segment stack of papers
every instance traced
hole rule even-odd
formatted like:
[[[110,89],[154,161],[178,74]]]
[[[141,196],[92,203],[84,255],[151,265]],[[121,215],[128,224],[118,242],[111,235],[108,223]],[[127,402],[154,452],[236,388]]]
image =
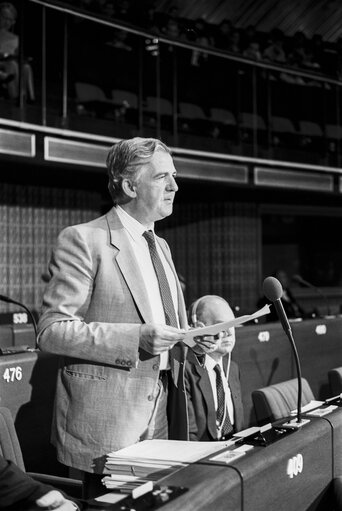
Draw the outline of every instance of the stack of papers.
[[[131,492],[140,486],[148,482],[152,483],[170,474],[176,470],[207,456],[215,453],[231,445],[234,445],[235,441],[231,440],[219,442],[200,442],[161,440],[156,440],[143,441],[107,455],[105,466],[106,477],[102,479],[103,484],[109,489],[121,492]]]
[[[170,440],[156,440],[147,440],[137,443],[125,448],[108,454],[106,466],[125,464],[128,465],[140,463],[148,467],[149,464],[164,465],[176,465],[184,463],[193,463],[234,443],[231,440],[215,442],[197,442]]]

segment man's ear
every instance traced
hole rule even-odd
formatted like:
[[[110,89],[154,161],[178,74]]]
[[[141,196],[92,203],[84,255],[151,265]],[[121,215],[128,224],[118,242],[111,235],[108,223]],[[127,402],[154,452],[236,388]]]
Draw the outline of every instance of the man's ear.
[[[136,189],[134,183],[130,180],[126,178],[127,179],[123,179],[122,184],[122,189],[125,194],[129,197],[131,198],[135,198],[136,196]]]

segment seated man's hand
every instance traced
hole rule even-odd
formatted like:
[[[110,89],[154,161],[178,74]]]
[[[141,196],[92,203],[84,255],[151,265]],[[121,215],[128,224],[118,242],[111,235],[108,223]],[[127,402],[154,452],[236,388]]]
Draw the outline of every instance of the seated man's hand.
[[[185,331],[168,325],[150,324],[142,324],[140,331],[140,339],[139,343],[141,348],[154,355],[158,355],[165,351],[173,348],[176,343],[184,339]]]
[[[50,491],[42,497],[36,500],[37,506],[43,509],[51,509],[59,511],[75,511],[79,508],[73,501],[66,499],[60,491],[56,490]]]
[[[228,334],[224,331],[218,334],[213,336],[214,335],[198,336],[194,337],[194,340],[197,344],[191,348],[197,355],[201,355],[215,351],[220,343],[222,338]]]

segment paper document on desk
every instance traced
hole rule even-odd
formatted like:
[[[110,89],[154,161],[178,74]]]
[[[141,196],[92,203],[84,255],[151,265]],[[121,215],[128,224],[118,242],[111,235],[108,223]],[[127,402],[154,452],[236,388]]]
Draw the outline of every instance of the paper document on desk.
[[[132,445],[115,452],[109,453],[107,456],[106,466],[112,466],[113,470],[116,464],[120,465],[124,463],[128,465],[151,467],[151,465],[155,465],[161,468],[184,463],[192,463],[215,452],[235,444],[235,440],[230,440],[214,442],[198,442],[171,440],[154,439],[156,440],[146,440]]]
[[[218,335],[221,331],[225,331],[237,326],[265,315],[270,313],[270,305],[266,305],[254,313],[250,315],[246,315],[238,317],[226,322],[222,322],[212,325],[193,329],[189,330],[185,333],[185,337],[183,341],[187,346],[192,347],[196,345],[196,341],[193,339],[199,336],[204,336],[208,335],[213,336]]]
[[[304,413],[310,411],[323,405],[324,403],[323,401],[313,400],[311,400],[308,404],[301,407],[301,412]],[[296,415],[297,413],[297,409],[290,411],[291,415]]]

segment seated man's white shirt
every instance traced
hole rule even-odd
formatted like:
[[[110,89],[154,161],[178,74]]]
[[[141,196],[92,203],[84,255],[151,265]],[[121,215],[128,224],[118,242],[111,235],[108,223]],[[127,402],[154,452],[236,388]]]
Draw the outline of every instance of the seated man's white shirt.
[[[212,389],[215,406],[215,410],[217,410],[218,402],[217,396],[216,381],[216,374],[214,368],[217,363],[219,363],[221,371],[221,375],[225,396],[226,407],[225,412],[229,414],[230,421],[233,426],[234,424],[234,409],[232,400],[231,393],[228,383],[228,375],[224,374],[222,363],[222,359],[218,362],[208,355],[205,355],[205,368],[207,369]],[[219,434],[220,437],[220,431]]]
[[[133,252],[136,258],[146,290],[152,312],[152,319],[154,323],[161,324],[165,324],[165,315],[157,277],[155,272],[147,242],[142,234],[148,229],[131,216],[118,205],[116,208],[119,218],[128,234],[128,237],[132,247]],[[176,314],[178,320],[178,302],[177,289],[175,277],[156,239],[156,247],[164,268],[169,285]],[[160,370],[169,368],[169,353],[166,349],[160,356]]]

